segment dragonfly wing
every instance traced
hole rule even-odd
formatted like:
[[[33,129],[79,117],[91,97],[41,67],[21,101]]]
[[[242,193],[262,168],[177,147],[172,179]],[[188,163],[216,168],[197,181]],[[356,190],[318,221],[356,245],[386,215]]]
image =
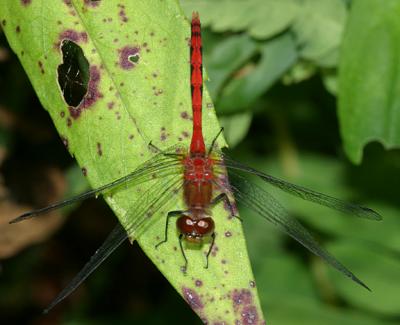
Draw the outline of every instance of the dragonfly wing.
[[[176,153],[176,145],[173,148],[159,153],[139,166],[131,173],[109,183],[71,198],[54,203],[46,207],[25,213],[10,221],[10,224],[15,223],[52,211],[82,200],[103,194],[123,184],[128,184],[132,186],[143,183],[151,179],[156,175],[159,178],[170,175],[172,173],[179,171],[180,161],[179,162],[180,155]]]
[[[145,225],[151,221],[151,217],[169,201],[171,197],[177,194],[183,183],[180,177],[176,177],[176,174],[165,178],[157,179],[157,183],[153,186],[149,186],[148,190],[135,201],[132,208],[128,213],[126,230],[122,225],[118,224],[107,238],[101,247],[95,253],[81,270],[51,303],[43,313],[48,313],[51,309],[68,296],[124,241],[128,237],[133,240],[145,229]]]
[[[313,253],[321,258],[336,269],[360,285],[369,290],[371,290],[349,270],[329,253],[319,245],[317,241],[312,236],[297,220],[291,217],[288,213],[273,196],[260,187],[246,180],[238,174],[230,172],[229,177],[230,183],[229,190],[233,192],[236,199],[249,208],[255,211],[264,218],[274,224]]]
[[[224,159],[222,163],[229,169],[239,170],[247,173],[254,174],[264,181],[288,193],[303,199],[346,213],[353,214],[359,217],[374,220],[382,220],[382,217],[375,211],[369,208],[350,203],[344,201],[312,190],[304,187],[293,184],[259,171],[248,166],[242,164],[229,158],[224,155]]]
[[[95,253],[86,264],[67,286],[63,289],[60,293],[50,304],[44,311],[44,313],[48,313],[49,311],[73,292],[105,259],[128,238],[127,232],[125,230],[119,223],[113,230],[99,249]]]

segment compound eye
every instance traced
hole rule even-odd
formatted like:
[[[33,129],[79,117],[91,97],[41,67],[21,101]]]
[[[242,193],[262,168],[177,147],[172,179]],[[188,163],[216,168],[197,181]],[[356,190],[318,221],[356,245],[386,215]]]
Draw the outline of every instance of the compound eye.
[[[191,218],[189,216],[183,215],[177,219],[177,226],[180,232],[181,233],[187,235],[192,234],[195,227],[196,222]]]
[[[214,222],[211,217],[207,217],[200,220],[199,220],[195,226],[196,228],[196,232],[200,234],[201,235],[206,235],[212,233],[214,230]]]

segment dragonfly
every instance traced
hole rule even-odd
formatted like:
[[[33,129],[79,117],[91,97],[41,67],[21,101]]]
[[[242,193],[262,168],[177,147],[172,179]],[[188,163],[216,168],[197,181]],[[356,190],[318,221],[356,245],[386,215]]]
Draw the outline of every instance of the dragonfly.
[[[171,218],[176,218],[176,224],[179,234],[179,243],[186,270],[189,263],[182,244],[185,241],[204,245],[206,239],[212,239],[206,255],[205,267],[208,268],[208,259],[217,238],[212,213],[213,207],[220,203],[225,203],[232,217],[236,217],[234,200],[249,208],[290,236],[341,273],[368,290],[368,286],[321,246],[305,228],[283,208],[281,204],[262,187],[248,180],[245,174],[254,175],[262,181],[294,196],[333,209],[362,218],[373,220],[382,220],[381,216],[372,209],[344,201],[286,181],[257,170],[231,158],[224,152],[216,147],[217,140],[224,130],[218,132],[207,148],[205,144],[202,128],[202,113],[203,79],[201,27],[199,14],[194,11],[191,22],[190,63],[191,75],[190,81],[192,102],[193,126],[190,148],[178,144],[163,151],[150,143],[148,148],[154,152],[153,157],[141,164],[129,174],[97,188],[79,195],[21,215],[9,222],[14,223],[35,217],[78,201],[101,195],[106,196],[124,185],[137,186],[141,184],[154,182],[154,186],[150,186],[133,204],[128,224],[122,227],[119,223],[82,269],[51,303],[44,312],[46,313],[69,295],[118,247],[126,240],[134,238],[145,228],[151,218],[167,204],[174,196],[182,194],[185,206],[180,210],[172,211],[167,214],[164,239],[154,246],[157,248],[166,242]]]

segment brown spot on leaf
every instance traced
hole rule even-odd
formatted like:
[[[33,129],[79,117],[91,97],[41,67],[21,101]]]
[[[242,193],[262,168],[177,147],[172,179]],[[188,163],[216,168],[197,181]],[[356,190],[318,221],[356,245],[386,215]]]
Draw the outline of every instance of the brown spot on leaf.
[[[81,169],[84,176],[86,177],[87,175],[87,169],[84,167],[81,168]]]
[[[41,74],[44,74],[45,72],[43,66],[43,64],[39,59],[38,64],[39,68],[41,72]]]
[[[118,14],[120,18],[120,20],[124,23],[126,23],[128,20],[128,18],[125,11],[125,6],[121,4],[118,4],[118,6],[120,9]]]
[[[19,33],[20,33],[21,29],[19,25],[17,26],[16,27],[16,32]]]
[[[189,119],[189,115],[185,110],[183,113],[182,111],[180,115],[181,117],[182,118],[186,120]]]
[[[101,143],[97,143],[97,152],[99,156],[102,156],[103,153]]]

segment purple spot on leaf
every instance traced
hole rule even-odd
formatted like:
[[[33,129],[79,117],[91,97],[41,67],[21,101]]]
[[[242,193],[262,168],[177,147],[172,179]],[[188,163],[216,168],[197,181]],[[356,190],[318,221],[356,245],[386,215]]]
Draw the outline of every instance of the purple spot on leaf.
[[[95,8],[93,7],[98,7],[100,4],[100,0],[84,0],[85,5],[89,6]]]
[[[183,295],[185,299],[190,306],[193,310],[196,310],[204,308],[204,306],[198,294],[193,290],[192,289],[183,287]]]
[[[258,315],[257,310],[255,306],[248,306],[244,307],[241,313],[242,319],[242,324],[245,325],[258,324]]]
[[[62,32],[61,33],[59,37],[60,42],[63,40],[67,39],[72,41],[78,43],[82,41],[86,43],[88,39],[87,33],[85,32],[78,32],[72,29],[67,29]],[[60,43],[58,43],[57,46],[58,48]]]
[[[122,69],[129,70],[135,67],[137,64],[139,60],[140,54],[139,55],[140,49],[137,47],[130,46],[126,46],[121,49],[118,50],[119,54],[119,65],[120,65]]]
[[[239,290],[235,289],[232,295],[232,300],[235,308],[242,305],[242,306],[252,304],[252,294],[249,290],[245,289]]]
[[[32,0],[21,0],[21,4],[25,6],[27,6],[31,4]]]
[[[201,280],[197,280],[196,279],[195,284],[197,287],[201,287],[203,284]]]
[[[90,78],[88,86],[88,91],[83,100],[82,104],[81,104],[84,109],[89,107],[93,105],[98,99],[103,97],[102,93],[100,92],[99,92],[98,88],[100,80],[100,72],[97,66],[94,65],[90,67]]]

